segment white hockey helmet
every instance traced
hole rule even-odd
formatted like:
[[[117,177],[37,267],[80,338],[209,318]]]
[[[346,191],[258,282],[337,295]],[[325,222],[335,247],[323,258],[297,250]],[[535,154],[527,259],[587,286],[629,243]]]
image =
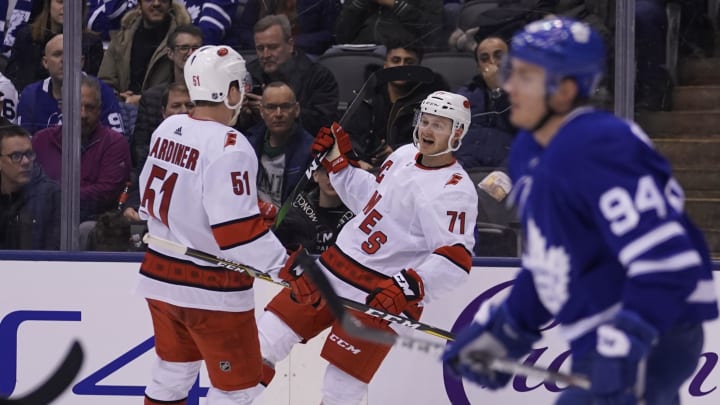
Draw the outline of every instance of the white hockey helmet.
[[[245,82],[247,78],[247,73],[245,61],[241,55],[230,47],[223,45],[210,45],[199,48],[187,59],[184,68],[184,76],[191,100],[198,101],[224,102],[229,109],[239,109],[245,92]],[[229,105],[227,99],[230,83],[238,81],[241,97],[239,102],[233,106]]]
[[[418,125],[422,114],[427,113],[448,118],[452,121],[452,131],[451,135],[448,139],[448,148],[440,154],[458,150],[461,144],[463,138],[467,132],[471,121],[470,103],[466,97],[459,94],[443,91],[435,91],[426,97],[422,102],[420,108],[420,112],[413,133],[413,139],[416,146],[419,142]],[[454,134],[459,128],[462,131],[459,138],[454,144],[453,142]]]

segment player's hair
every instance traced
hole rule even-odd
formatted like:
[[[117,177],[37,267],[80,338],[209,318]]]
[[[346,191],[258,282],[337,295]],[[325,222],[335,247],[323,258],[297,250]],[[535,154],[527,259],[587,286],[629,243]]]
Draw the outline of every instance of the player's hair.
[[[183,83],[172,82],[168,84],[163,90],[161,96],[161,106],[164,110],[167,105],[170,92],[183,92],[189,94],[187,86]]]
[[[0,117],[0,152],[2,152],[2,148],[3,140],[7,138],[18,137],[24,137],[30,139],[31,135],[29,131],[17,125],[13,124],[4,117]]]
[[[283,14],[272,14],[264,17],[257,21],[253,29],[254,33],[257,33],[265,31],[271,27],[276,25],[280,26],[283,35],[283,39],[287,42],[292,38],[292,30],[290,22],[287,16]]]
[[[416,43],[412,44],[397,38],[388,38],[384,43],[386,50],[385,58],[393,49],[403,49],[407,51],[415,54],[418,60],[418,63],[422,62],[424,55],[424,49],[421,44]]]
[[[98,107],[101,108],[102,106],[101,87],[98,79],[94,77],[87,75],[81,75],[81,86],[85,86],[91,88],[96,95],[96,98],[98,103]]]
[[[186,34],[190,35],[194,37],[200,38],[201,44],[204,43],[204,36],[201,30],[196,26],[192,24],[183,24],[175,28],[168,36],[167,43],[167,48],[174,49],[176,45],[176,39],[179,34]]]
[[[285,87],[289,88],[292,96],[292,102],[297,102],[296,96],[295,93],[292,88],[289,84],[283,81],[274,81],[264,86],[263,93],[269,88],[278,88]]]

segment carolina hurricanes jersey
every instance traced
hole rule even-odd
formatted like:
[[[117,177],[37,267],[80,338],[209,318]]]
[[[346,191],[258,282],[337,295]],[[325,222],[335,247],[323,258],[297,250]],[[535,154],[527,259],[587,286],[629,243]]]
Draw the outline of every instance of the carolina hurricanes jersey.
[[[717,317],[718,311],[708,250],[702,235],[684,214],[684,191],[673,177],[668,163],[655,149],[645,133],[634,123],[624,121],[606,112],[581,109],[570,116],[546,148],[541,149],[527,132],[519,133],[509,160],[515,183],[514,195],[525,233],[525,251],[522,257],[522,269],[515,281],[508,303],[511,313],[525,328],[536,328],[553,316],[559,324],[558,331],[570,342],[573,351],[579,354],[594,347],[595,328],[613,318],[620,309],[633,311],[662,332],[682,322],[700,322]]]
[[[163,121],[152,135],[148,157],[139,179],[141,195],[140,216],[147,219],[150,234],[244,264],[276,275],[287,258],[285,249],[264,224],[259,212],[257,191],[255,186],[258,167],[256,155],[244,136],[234,129],[213,121],[196,120],[184,114],[172,116]],[[253,308],[252,279],[243,273],[208,266],[205,262],[171,253],[151,245],[142,265],[137,290],[141,295],[181,306],[214,310],[245,311]]]
[[[405,145],[391,154],[382,165],[377,176],[352,166],[331,175],[331,183],[343,201],[356,215],[339,233],[335,247],[327,250],[320,256],[320,262],[335,277],[329,277],[335,288],[345,297],[364,303],[369,289],[373,289],[374,277],[385,278],[407,268],[414,268],[424,281],[426,303],[465,282],[470,271],[477,211],[477,193],[471,179],[457,161],[447,166],[434,168],[425,167],[418,162],[419,152],[413,145]],[[344,261],[355,265],[344,265]]]

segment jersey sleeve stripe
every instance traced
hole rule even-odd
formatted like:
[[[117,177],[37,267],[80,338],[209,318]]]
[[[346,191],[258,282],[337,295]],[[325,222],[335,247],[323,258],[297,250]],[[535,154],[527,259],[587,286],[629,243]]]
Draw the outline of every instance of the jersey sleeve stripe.
[[[221,250],[227,250],[245,244],[249,243],[261,237],[269,231],[260,215],[255,215],[250,217],[224,223],[212,225],[212,232]]]
[[[558,326],[558,331],[561,336],[569,342],[571,342],[578,338],[595,329],[600,325],[611,321],[616,314],[622,309],[622,303],[616,303],[604,310],[587,317],[578,320],[572,323]]]
[[[702,264],[702,260],[699,254],[695,251],[686,251],[663,259],[653,260],[640,260],[630,263],[628,270],[628,277],[634,277],[651,273],[670,272],[677,271],[700,265]]]
[[[457,266],[467,273],[469,274],[472,266],[472,254],[462,245],[454,245],[452,246],[444,246],[436,249],[433,253],[443,257]]]
[[[682,226],[677,222],[673,221],[658,227],[634,240],[625,246],[619,253],[619,260],[624,266],[628,266],[634,259],[656,246],[674,237],[682,235],[685,233]]]
[[[696,288],[690,295],[687,300],[687,302],[692,303],[704,303],[715,304],[717,299],[714,282],[713,280],[700,280],[697,284]]]

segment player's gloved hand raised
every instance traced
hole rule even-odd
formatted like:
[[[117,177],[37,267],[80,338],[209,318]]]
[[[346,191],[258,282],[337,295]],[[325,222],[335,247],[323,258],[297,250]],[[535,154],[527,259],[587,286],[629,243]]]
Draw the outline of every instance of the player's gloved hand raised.
[[[320,301],[321,296],[317,288],[308,278],[305,274],[303,268],[299,265],[298,260],[301,255],[308,256],[307,250],[300,246],[291,252],[289,257],[285,264],[280,271],[278,275],[281,279],[289,283],[292,293],[292,297],[297,303],[315,305]]]
[[[591,373],[590,377],[591,383],[590,391],[594,394],[596,405],[633,405],[637,403],[637,396],[644,392],[643,380],[638,381],[638,372],[644,372],[644,361],[658,335],[657,330],[643,319],[635,312],[624,310],[615,315],[612,323],[599,326],[597,330],[597,341],[596,352],[592,359]]]
[[[393,277],[379,282],[375,289],[370,292],[366,300],[367,304],[373,307],[395,314],[399,314],[405,310],[410,304],[420,301],[424,296],[424,285],[422,280],[415,270],[411,269],[407,269],[396,273]]]
[[[353,152],[350,136],[337,122],[333,122],[330,128],[324,127],[319,130],[311,147],[312,153],[315,157],[320,157],[324,155],[323,164],[329,173],[331,172],[336,173],[349,165],[358,166],[354,151]]]
[[[454,341],[449,342],[442,357],[445,368],[458,377],[463,377],[473,382],[491,389],[498,389],[506,385],[511,380],[511,375],[493,370],[489,367],[490,361],[495,358],[509,358],[518,359],[530,351],[534,342],[540,339],[539,331],[532,332],[522,329],[508,312],[507,307],[503,305],[497,308],[486,302],[478,311],[472,323],[457,334]]]

